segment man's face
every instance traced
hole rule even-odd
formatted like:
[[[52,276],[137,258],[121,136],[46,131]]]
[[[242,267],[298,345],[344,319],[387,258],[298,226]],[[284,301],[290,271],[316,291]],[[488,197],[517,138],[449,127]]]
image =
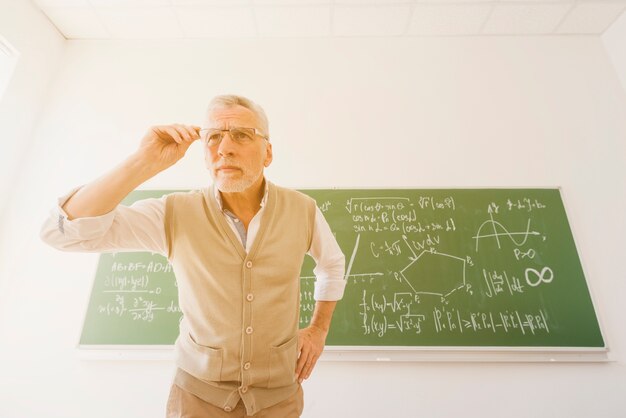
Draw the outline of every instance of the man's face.
[[[206,164],[217,187],[220,191],[228,193],[242,192],[254,185],[261,185],[263,180],[263,169],[272,162],[272,151],[271,144],[263,138],[257,135],[250,144],[240,144],[233,141],[230,134],[226,134],[218,145],[208,146],[204,142],[205,160]],[[262,128],[254,113],[246,108],[238,105],[233,107],[213,109],[208,115],[205,124],[206,128],[227,129],[234,127]]]

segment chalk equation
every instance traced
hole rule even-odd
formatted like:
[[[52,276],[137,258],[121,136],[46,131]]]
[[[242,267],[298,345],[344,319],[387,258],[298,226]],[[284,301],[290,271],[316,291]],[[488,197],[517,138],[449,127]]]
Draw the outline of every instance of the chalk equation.
[[[96,312],[99,316],[126,318],[133,321],[153,322],[158,315],[181,315],[181,310],[176,297],[170,297],[171,292],[166,289],[164,294],[163,286],[167,287],[172,286],[176,287],[172,267],[167,261],[153,260],[147,262],[129,261],[125,262],[116,260],[110,266],[101,284],[99,302],[96,308]],[[171,276],[171,280],[162,280],[163,275]]]
[[[412,293],[395,293],[389,301],[386,294],[370,294],[364,289],[362,298],[360,315],[362,319],[361,328],[364,335],[373,334],[381,338],[389,332],[404,332],[418,334],[422,333],[424,327],[428,327],[436,333],[445,332],[455,332],[459,334],[470,332],[476,333],[481,332],[518,332],[523,335],[541,332],[550,333],[544,309],[536,312],[521,312],[517,310],[491,311],[462,311],[458,309],[444,306],[427,309],[421,309],[419,305],[419,299],[415,299]]]
[[[350,319],[343,321],[352,327],[344,330],[354,336],[394,341],[412,335],[436,335],[453,334],[462,341],[464,335],[509,334],[515,333],[530,338],[551,334],[550,311],[545,304],[543,291],[559,280],[546,251],[550,235],[541,216],[551,207],[543,199],[530,196],[502,196],[497,200],[492,198],[469,208],[460,196],[419,194],[413,197],[399,194],[370,197],[349,196],[341,206],[329,199],[322,200],[320,208],[330,219],[331,227],[339,239],[344,235],[343,248],[347,258],[346,281],[346,295],[336,309]],[[315,302],[302,294],[303,307],[300,319],[301,326],[308,325]],[[314,275],[302,275],[302,289],[313,289]]]

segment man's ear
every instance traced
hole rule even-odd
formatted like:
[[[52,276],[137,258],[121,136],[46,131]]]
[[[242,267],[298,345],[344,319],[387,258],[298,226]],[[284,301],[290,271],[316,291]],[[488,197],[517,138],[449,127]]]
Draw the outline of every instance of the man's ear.
[[[266,141],[266,157],[264,162],[264,166],[267,167],[270,165],[273,159],[272,144],[268,141]]]

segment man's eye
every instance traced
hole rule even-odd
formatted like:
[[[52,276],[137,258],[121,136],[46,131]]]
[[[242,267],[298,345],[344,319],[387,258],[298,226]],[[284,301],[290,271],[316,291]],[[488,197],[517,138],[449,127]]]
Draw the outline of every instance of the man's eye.
[[[232,131],[232,135],[234,140],[236,141],[243,142],[249,141],[251,139],[249,135],[242,131]]]
[[[211,135],[208,138],[208,142],[214,143],[219,142],[221,135],[222,134],[216,133]]]

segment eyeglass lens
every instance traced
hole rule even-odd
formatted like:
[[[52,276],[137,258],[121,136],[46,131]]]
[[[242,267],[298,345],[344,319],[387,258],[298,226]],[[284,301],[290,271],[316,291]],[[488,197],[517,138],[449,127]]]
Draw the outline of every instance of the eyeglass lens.
[[[252,141],[254,137],[254,129],[250,128],[232,128],[228,130],[209,130],[207,136],[207,140],[210,145],[217,144],[221,142],[226,132],[229,132],[230,136],[232,140],[238,143],[244,143]]]

